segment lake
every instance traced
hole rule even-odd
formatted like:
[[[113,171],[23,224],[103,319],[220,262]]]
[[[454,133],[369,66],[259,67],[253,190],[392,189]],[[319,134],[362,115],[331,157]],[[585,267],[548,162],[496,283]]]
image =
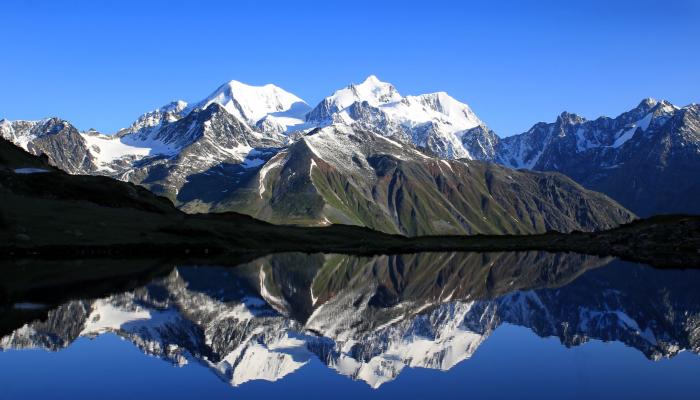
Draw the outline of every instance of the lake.
[[[2,265],[5,277],[0,287],[0,399],[153,398],[185,399],[314,398],[527,398],[550,399],[629,398],[646,399],[691,397],[700,392],[700,270],[660,270],[607,257],[539,252],[500,253],[424,253],[404,255],[361,256],[288,253],[232,262],[227,265],[198,265],[143,261],[25,262]]]

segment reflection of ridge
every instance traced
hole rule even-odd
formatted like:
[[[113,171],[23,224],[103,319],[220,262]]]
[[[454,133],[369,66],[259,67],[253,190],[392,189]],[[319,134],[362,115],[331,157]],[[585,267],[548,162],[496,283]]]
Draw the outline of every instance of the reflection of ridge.
[[[674,356],[680,351],[685,349],[698,353],[700,349],[700,294],[697,289],[700,278],[700,272],[689,270],[674,270],[662,271],[617,261],[614,266],[589,272],[570,284],[560,289],[542,290],[514,293],[498,300],[506,303],[501,314],[502,321],[528,327],[540,336],[557,336],[567,346],[579,345],[593,338],[605,341],[619,341],[644,353],[646,357],[654,360]]]
[[[340,373],[376,387],[397,377],[406,366],[446,370],[472,356],[481,343],[503,322],[525,326],[541,336],[558,336],[567,347],[592,339],[615,340],[638,349],[651,359],[670,357],[682,350],[700,351],[700,294],[695,293],[700,276],[697,271],[660,271],[619,262],[601,269],[612,260],[587,256],[528,252],[479,254],[441,253],[370,257],[282,254],[265,257],[234,268],[202,267],[178,267],[168,276],[136,290],[92,301],[71,301],[51,311],[46,321],[31,323],[0,339],[0,348],[45,348],[57,351],[81,336],[92,337],[109,331],[129,340],[143,351],[180,365],[193,361],[205,365],[234,386],[256,379],[275,381],[304,366],[313,356]]]

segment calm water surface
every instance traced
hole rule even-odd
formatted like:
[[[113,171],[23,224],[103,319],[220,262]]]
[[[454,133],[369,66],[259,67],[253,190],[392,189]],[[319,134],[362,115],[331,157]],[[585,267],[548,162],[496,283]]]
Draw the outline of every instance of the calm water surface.
[[[57,289],[35,283],[57,273],[54,265],[48,274],[26,278],[29,266],[9,267],[0,302],[0,399],[67,398],[272,398],[459,398],[694,398],[700,390],[700,271],[682,270],[663,271],[610,258],[537,252],[513,253],[437,253],[368,257],[333,255],[278,254],[236,266],[161,265],[147,278],[122,277],[120,289],[60,283]],[[69,268],[75,276],[86,266]]]

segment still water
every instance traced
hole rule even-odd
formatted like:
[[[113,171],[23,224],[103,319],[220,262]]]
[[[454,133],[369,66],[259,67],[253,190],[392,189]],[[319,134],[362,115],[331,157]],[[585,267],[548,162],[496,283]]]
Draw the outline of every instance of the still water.
[[[234,266],[162,265],[150,275],[120,277],[120,288],[59,282],[53,289],[35,282],[58,274],[56,265],[47,269],[52,272],[27,280],[28,266],[8,267],[10,277],[2,286],[0,332],[0,399],[67,398],[200,398],[217,399],[272,398],[467,398],[694,398],[700,390],[700,270],[659,270],[610,258],[538,252],[511,253],[430,253],[368,257],[293,253],[272,255]],[[69,269],[75,276],[85,265]]]

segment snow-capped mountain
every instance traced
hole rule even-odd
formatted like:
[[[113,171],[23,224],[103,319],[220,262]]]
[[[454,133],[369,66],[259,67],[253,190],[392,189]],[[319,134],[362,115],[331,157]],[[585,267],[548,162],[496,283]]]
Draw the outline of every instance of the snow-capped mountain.
[[[254,86],[249,85],[233,80],[223,85],[206,98],[190,108],[193,109],[204,109],[215,103],[220,105],[227,111],[238,119],[253,127],[257,127],[261,130],[281,133],[297,129],[304,124],[304,118],[310,108],[302,99],[274,85]]]
[[[637,107],[615,118],[602,117],[592,121],[565,112],[553,123],[539,123],[522,135],[501,139],[466,106],[443,92],[403,97],[394,86],[370,75],[365,81],[336,91],[312,109],[302,99],[274,85],[252,86],[231,80],[204,99],[190,104],[178,100],[139,117],[131,126],[111,136],[92,131],[80,132],[67,122],[56,118],[40,121],[0,121],[0,134],[34,154],[46,154],[52,163],[74,174],[100,174],[136,183],[170,199],[178,206],[189,212],[240,211],[272,222],[313,224],[338,222],[365,225],[390,232],[417,233],[529,232],[550,229],[596,229],[629,220],[591,217],[588,203],[575,224],[560,224],[550,211],[533,218],[544,207],[529,205],[514,206],[516,188],[500,194],[463,184],[464,177],[450,167],[484,169],[472,160],[492,161],[513,168],[562,172],[589,189],[601,191],[642,216],[666,212],[699,212],[700,185],[695,177],[700,170],[700,106],[677,107],[665,101],[645,100]],[[378,160],[380,155],[419,165],[422,172],[400,168],[395,172],[398,182],[411,183],[412,192],[390,194],[375,186],[383,175]],[[331,182],[348,181],[347,189],[320,183],[312,175],[333,171]],[[525,179],[520,173],[495,173],[496,182]],[[277,186],[270,178],[288,177],[299,185]],[[489,201],[477,200],[481,194],[499,203],[497,218]],[[422,219],[420,209],[433,209],[441,215]],[[512,228],[512,221],[530,221],[528,228]],[[311,190],[301,199],[292,194],[302,187]],[[436,174],[456,183],[446,187]],[[418,222],[402,222],[405,212]],[[260,200],[275,200],[274,210]],[[607,214],[617,206],[606,205],[602,214]],[[327,200],[341,193],[341,202]],[[467,208],[450,199],[456,195]],[[464,196],[467,191],[480,194],[476,197]],[[558,180],[554,185],[573,186]],[[430,218],[438,222],[425,226]]]
[[[395,379],[404,369],[416,367],[447,370],[470,358],[502,323],[523,325],[542,337],[555,336],[566,346],[580,345],[591,339],[620,342],[637,349],[652,361],[673,356],[684,350],[699,352],[698,331],[698,274],[691,271],[665,271],[584,255],[527,252],[519,253],[442,253],[364,257],[333,255],[280,254],[261,258],[235,268],[183,266],[141,288],[92,300],[72,300],[48,312],[46,319],[25,324],[0,339],[0,349],[44,348],[59,351],[80,337],[91,338],[109,332],[125,338],[143,351],[178,366],[197,361],[234,386],[254,380],[276,381],[301,368],[314,357],[342,375],[362,381],[375,388]]]
[[[607,149],[611,151],[619,149],[632,139],[638,131],[642,134],[658,128],[669,119],[671,115],[680,109],[667,102],[650,99],[645,99],[635,108],[613,119],[602,117],[593,121],[589,121],[575,114],[563,112],[553,124],[545,123],[538,123],[525,133],[507,138],[502,140],[502,149],[499,158],[501,162],[515,168],[550,167],[557,163],[545,152],[553,152],[555,147],[567,154],[580,154],[592,149]]]
[[[176,123],[191,113],[203,110],[213,104],[217,104],[253,131],[279,140],[278,134],[286,134],[289,142],[315,128],[336,124],[348,125],[384,136],[403,143],[412,144],[430,153],[444,158],[491,159],[498,139],[466,104],[461,103],[443,92],[402,97],[393,85],[381,81],[373,75],[360,84],[352,84],[335,92],[312,109],[300,98],[274,85],[252,86],[234,80],[223,84],[203,100],[190,104],[180,99],[141,116],[127,128],[114,135],[105,135],[94,132],[82,132],[85,143],[76,143],[63,150],[84,155],[89,152],[93,158],[69,170],[73,173],[100,173],[121,177],[129,165],[152,156],[173,156],[188,144],[193,130],[197,128]],[[9,133],[9,129],[3,129],[3,137],[25,148],[38,137],[35,133],[28,135]],[[52,158],[51,148],[42,151]],[[4,120],[3,124],[9,126],[10,122]],[[17,124],[33,122],[16,121]]]
[[[143,132],[144,130],[156,128],[168,123],[175,122],[187,114],[186,112],[188,105],[185,101],[179,100],[170,103],[160,108],[146,113],[141,116],[128,128],[119,132],[117,135],[123,135],[136,132]]]
[[[317,126],[323,126],[335,123],[355,126],[399,141],[411,143],[446,159],[459,158],[480,159],[483,153],[490,154],[489,150],[484,150],[479,146],[474,146],[474,142],[487,145],[492,141],[488,136],[488,129],[468,106],[454,99],[444,92],[402,97],[393,85],[381,81],[373,75],[362,82],[337,91],[319,103],[306,117],[307,123]],[[472,130],[480,126],[483,130]]]
[[[18,134],[20,123],[3,122],[3,136],[36,153],[44,152],[56,166],[66,165],[72,173],[105,175],[135,183],[169,199],[187,212],[232,211],[242,212],[270,222],[312,225],[339,223],[368,226],[381,231],[411,235],[443,233],[530,233],[556,229],[561,231],[604,229],[632,220],[633,215],[602,196],[587,191],[567,179],[555,175],[523,173],[475,163],[470,158],[492,158],[498,137],[485,127],[469,107],[442,93],[402,97],[392,85],[371,76],[362,83],[337,91],[311,111],[301,99],[273,85],[255,87],[232,81],[223,85],[205,99],[190,105],[180,100],[145,114],[114,136],[92,131],[81,133],[64,121],[72,141],[59,148],[44,145],[29,147],[41,136],[60,137],[38,128]],[[558,192],[545,189],[551,185],[561,188]],[[559,203],[572,204],[566,207],[550,206]],[[545,198],[544,206],[535,204]],[[584,200],[568,201],[568,197]]]
[[[252,128],[258,127],[262,130],[282,133],[304,124],[304,118],[310,108],[302,99],[272,84],[260,86],[247,85],[238,81],[232,80],[222,85],[203,100],[190,104],[182,100],[172,102],[158,109],[146,113],[141,116],[128,128],[119,132],[120,136],[135,133],[141,133],[145,130],[151,130],[164,124],[174,122],[184,117],[193,111],[206,109],[212,104],[217,104],[221,106],[232,115]]]
[[[84,131],[82,135],[88,144],[75,143],[83,149],[65,149],[83,154],[86,147],[94,159],[72,169],[72,173],[101,173],[122,176],[126,165],[152,156],[171,156],[183,149],[190,137],[193,127],[178,125],[171,126],[191,113],[203,110],[212,104],[217,104],[252,130],[261,134],[273,136],[286,134],[289,142],[315,128],[336,124],[346,125],[381,135],[402,143],[412,144],[442,158],[493,159],[498,138],[475,114],[466,104],[461,103],[443,92],[403,97],[393,85],[380,81],[376,76],[370,76],[360,84],[352,84],[335,92],[312,109],[302,99],[274,85],[253,86],[234,81],[226,82],[204,99],[190,104],[180,99],[141,116],[127,128],[114,135],[106,135]],[[36,139],[36,135],[21,135],[2,133],[4,137],[26,148],[28,143]],[[180,130],[181,139],[173,138],[175,126]]]
[[[127,135],[121,138],[122,143],[140,148],[158,149],[158,151],[131,163],[125,163],[124,168],[119,171],[119,178],[143,185],[154,192],[186,203],[191,199],[203,199],[205,193],[181,192],[186,184],[196,185],[198,178],[211,174],[218,176],[224,175],[232,182],[249,170],[258,168],[285,143],[285,137],[276,133],[260,133],[228,112],[219,103],[213,103],[204,109],[195,109],[186,116],[159,129]],[[211,187],[206,190],[222,190],[217,187]]]
[[[695,104],[680,108],[662,100],[645,99],[637,107],[614,118],[603,117],[593,120],[586,120],[578,115],[563,112],[554,123],[538,123],[525,133],[503,139],[499,143],[497,156],[493,159],[509,167],[562,172],[588,188],[607,194],[639,215],[646,216],[658,213],[700,213],[700,182],[696,178],[700,172],[700,106]]]
[[[341,112],[355,103],[361,103],[366,102],[371,106],[376,107],[403,99],[394,86],[388,83],[382,82],[375,76],[371,75],[359,84],[352,84],[345,88],[338,90],[328,97],[324,99],[312,110],[306,116],[307,120],[314,122],[330,122],[337,113]]]
[[[97,173],[127,180],[154,161],[169,158],[192,160],[192,148],[201,138],[214,137],[206,145],[194,146],[214,151],[196,155],[210,165],[227,163],[236,164],[245,163],[246,155],[257,145],[279,147],[288,139],[279,135],[304,124],[304,116],[311,108],[296,96],[273,85],[253,86],[230,80],[206,98],[193,104],[178,100],[142,115],[130,126],[111,136],[94,131],[80,132],[68,122],[54,118],[42,121],[0,121],[1,136],[35,154],[44,153],[58,166],[72,173]],[[201,117],[219,115],[222,111],[226,111],[228,122],[222,125]],[[194,166],[179,165],[180,169],[192,168],[192,172],[202,172],[202,163],[196,162]],[[61,146],[44,143],[50,140],[54,142],[60,140]],[[182,157],[182,152],[187,150],[190,157]],[[241,141],[240,134],[250,137]],[[213,105],[218,105],[219,109],[209,109]],[[58,125],[65,128],[66,133],[62,132]],[[202,134],[211,131],[213,136]]]

